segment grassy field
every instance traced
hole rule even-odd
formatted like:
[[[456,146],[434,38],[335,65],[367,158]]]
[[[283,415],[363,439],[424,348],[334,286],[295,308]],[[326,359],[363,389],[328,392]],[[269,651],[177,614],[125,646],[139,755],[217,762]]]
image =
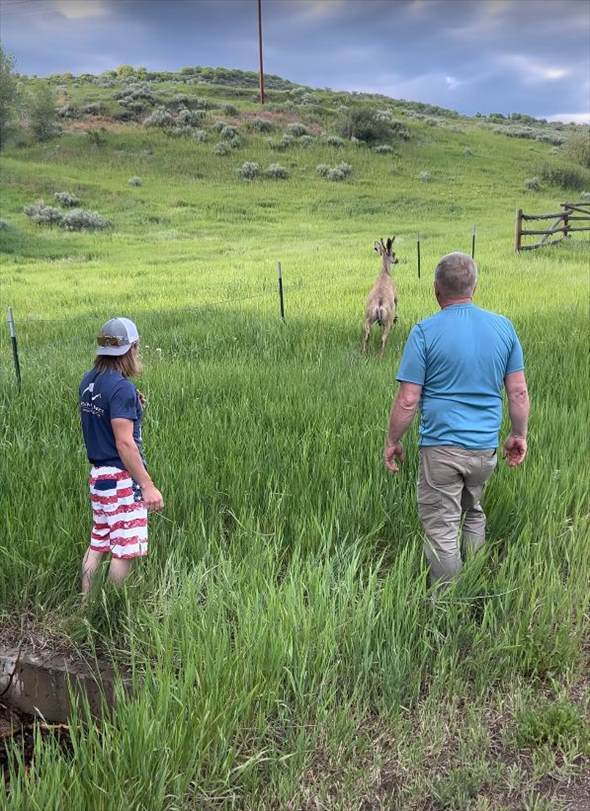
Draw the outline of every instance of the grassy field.
[[[319,136],[306,148],[295,145],[277,154],[243,122],[253,105],[223,90],[197,89],[239,106],[242,147],[214,155],[215,134],[202,143],[110,119],[70,124],[58,139],[6,148],[2,160],[2,302],[15,308],[24,385],[15,390],[6,326],[0,327],[0,613],[6,638],[25,636],[99,652],[131,670],[137,690],[102,723],[72,723],[73,755],[41,739],[30,770],[15,761],[5,802],[12,810],[315,809],[589,809],[588,586],[590,575],[588,512],[588,240],[516,256],[512,249],[514,208],[547,212],[577,193],[546,185],[537,193],[522,190],[538,164],[555,159],[548,144],[497,135],[469,119],[409,120],[410,138],[381,155],[362,145],[328,146],[318,134],[330,121],[310,120]],[[469,250],[472,223],[477,223],[478,303],[512,318],[524,346],[532,404],[529,458],[521,471],[501,465],[485,491],[490,541],[441,600],[429,600],[414,498],[417,453],[415,425],[406,441],[408,458],[398,478],[388,476],[382,464],[383,440],[401,350],[411,325],[435,310],[431,276],[438,257],[451,250]],[[126,314],[140,325],[145,372],[139,387],[146,393],[145,444],[152,475],[165,496],[166,511],[151,521],[151,551],[122,594],[103,587],[85,613],[78,608],[78,569],[89,532],[85,461],[78,422],[77,384],[92,360],[96,329],[112,314]],[[376,238],[396,233],[400,317],[383,361],[359,353],[364,299],[380,266],[370,247]],[[22,212],[23,206],[68,190],[114,223],[106,233],[74,233],[33,225]],[[241,181],[235,172],[245,160],[285,165],[289,179]],[[351,163],[351,177],[335,184],[316,175],[317,163]],[[278,317],[275,262],[282,261],[287,320]],[[415,238],[422,234],[422,279],[416,277]],[[272,113],[277,136],[295,114]],[[105,127],[97,145],[84,131]]]

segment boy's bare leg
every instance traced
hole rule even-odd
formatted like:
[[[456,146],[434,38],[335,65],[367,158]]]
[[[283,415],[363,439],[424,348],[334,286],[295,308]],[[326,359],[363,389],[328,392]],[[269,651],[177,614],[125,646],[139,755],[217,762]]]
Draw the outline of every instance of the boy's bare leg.
[[[109,580],[115,585],[121,585],[128,575],[131,569],[133,561],[132,559],[126,559],[112,558],[109,569]]]
[[[97,573],[99,569],[104,553],[99,552],[88,547],[85,554],[82,562],[81,577],[81,589],[84,602],[91,590]]]

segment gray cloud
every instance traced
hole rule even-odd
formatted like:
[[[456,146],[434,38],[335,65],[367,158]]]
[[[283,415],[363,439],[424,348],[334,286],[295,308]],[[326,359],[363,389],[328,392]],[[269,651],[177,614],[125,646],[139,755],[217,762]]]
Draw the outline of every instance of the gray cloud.
[[[353,0],[263,0],[266,70],[312,86],[365,90],[444,105],[466,112],[516,111],[545,116],[587,114],[590,107],[590,8],[584,0]],[[1,0],[3,46],[17,57],[17,68],[28,73],[100,71],[126,62],[154,69],[173,69],[188,65],[209,65],[257,69],[256,3],[252,0]]]

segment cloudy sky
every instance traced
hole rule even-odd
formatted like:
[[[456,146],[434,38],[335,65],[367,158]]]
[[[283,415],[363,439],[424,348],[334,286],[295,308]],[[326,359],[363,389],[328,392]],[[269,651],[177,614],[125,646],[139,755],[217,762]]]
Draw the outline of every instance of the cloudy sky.
[[[262,0],[266,71],[312,86],[378,92],[394,97],[435,103],[465,112],[522,112],[542,117],[590,121],[590,4],[585,0]],[[0,0],[2,46],[17,58],[17,69],[22,73],[99,72],[126,63],[153,69],[174,69],[191,65],[225,66],[246,69],[257,69],[257,31],[256,0]]]

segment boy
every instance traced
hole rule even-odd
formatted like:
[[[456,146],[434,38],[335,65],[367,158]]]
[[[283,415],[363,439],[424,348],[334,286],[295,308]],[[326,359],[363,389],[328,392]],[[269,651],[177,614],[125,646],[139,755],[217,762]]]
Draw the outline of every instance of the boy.
[[[144,399],[130,379],[139,375],[142,370],[139,354],[139,335],[135,325],[129,318],[111,318],[101,329],[94,368],[85,374],[79,388],[82,430],[88,458],[92,466],[89,481],[93,520],[90,544],[84,556],[82,567],[82,595],[87,598],[104,554],[111,553],[109,579],[117,585],[122,583],[129,573],[134,559],[146,555],[148,550],[147,513],[163,509],[163,499],[147,472],[142,452],[141,425]]]

